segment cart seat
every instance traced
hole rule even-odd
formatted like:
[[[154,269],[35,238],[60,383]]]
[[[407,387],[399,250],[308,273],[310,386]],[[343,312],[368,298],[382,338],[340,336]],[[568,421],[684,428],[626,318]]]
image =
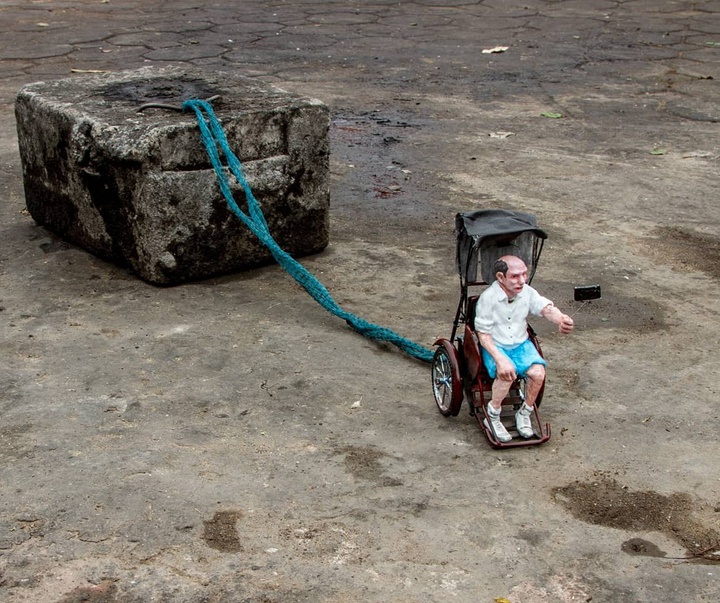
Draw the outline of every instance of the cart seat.
[[[475,380],[479,372],[483,367],[480,346],[477,336],[474,329],[475,314],[478,297],[480,296],[476,295],[468,298],[467,302],[465,327],[463,341],[463,353],[466,363],[467,376],[471,381]]]

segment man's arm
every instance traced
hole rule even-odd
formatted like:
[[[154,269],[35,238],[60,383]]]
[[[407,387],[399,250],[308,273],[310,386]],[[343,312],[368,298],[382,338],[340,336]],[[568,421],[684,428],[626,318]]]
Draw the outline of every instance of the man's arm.
[[[514,381],[516,377],[514,365],[510,362],[506,356],[499,351],[490,334],[481,332],[477,332],[477,336],[481,346],[489,353],[496,363],[497,369],[496,377],[502,380]]]
[[[572,318],[562,312],[552,304],[548,304],[543,309],[541,313],[543,317],[554,324],[558,325],[559,331],[563,334],[568,334],[572,332],[574,327],[574,322]]]

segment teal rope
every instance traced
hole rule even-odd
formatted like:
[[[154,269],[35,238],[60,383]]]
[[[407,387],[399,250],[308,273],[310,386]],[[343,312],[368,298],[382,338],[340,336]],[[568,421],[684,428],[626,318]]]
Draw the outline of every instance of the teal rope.
[[[318,279],[280,247],[270,233],[265,217],[244,176],[241,163],[231,149],[222,127],[209,103],[201,100],[189,100],[183,103],[183,110],[193,110],[198,120],[202,140],[215,171],[220,189],[230,208],[270,251],[277,262],[320,304],[331,313],[343,319],[356,331],[373,340],[392,343],[410,355],[424,362],[431,362],[433,355],[432,351],[399,335],[390,329],[373,324],[341,308]],[[244,190],[248,206],[249,215],[242,211],[235,201],[228,182],[227,173],[222,164],[220,150],[224,156],[230,171]]]

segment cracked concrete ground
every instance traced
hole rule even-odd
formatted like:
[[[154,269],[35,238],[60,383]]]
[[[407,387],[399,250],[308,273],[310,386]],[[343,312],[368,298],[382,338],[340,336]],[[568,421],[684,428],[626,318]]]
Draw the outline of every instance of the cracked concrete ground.
[[[717,467],[718,327],[718,80],[720,76],[720,6],[716,1],[576,0],[437,0],[349,2],[90,1],[0,2],[0,216],[0,600],[16,603],[260,601],[489,601],[502,596],[513,603],[715,601],[719,599],[717,552],[720,541],[720,472]],[[564,308],[576,313],[577,331],[567,339],[537,324],[550,365],[543,415],[553,424],[553,440],[539,448],[500,452],[490,449],[466,410],[447,420],[434,409],[428,366],[358,336],[319,307],[276,266],[172,288],[158,289],[59,240],[33,223],[25,211],[13,111],[14,96],[23,84],[88,72],[168,64],[232,70],[326,102],[332,110],[331,246],[303,262],[347,309],[430,347],[438,336],[449,336],[458,296],[453,231],[454,212],[495,206],[531,211],[550,235],[534,285]],[[604,300],[583,308],[573,306],[572,285],[601,283]]]

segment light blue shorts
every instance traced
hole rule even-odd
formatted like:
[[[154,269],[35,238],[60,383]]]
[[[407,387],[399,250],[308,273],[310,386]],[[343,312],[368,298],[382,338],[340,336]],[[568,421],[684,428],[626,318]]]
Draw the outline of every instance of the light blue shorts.
[[[536,348],[528,338],[526,341],[514,347],[503,346],[496,344],[497,349],[502,353],[515,365],[516,374],[523,378],[531,365],[536,364],[546,366],[546,362],[540,355]],[[496,375],[496,363],[490,354],[482,347],[482,355],[485,366],[490,377],[494,379]]]

